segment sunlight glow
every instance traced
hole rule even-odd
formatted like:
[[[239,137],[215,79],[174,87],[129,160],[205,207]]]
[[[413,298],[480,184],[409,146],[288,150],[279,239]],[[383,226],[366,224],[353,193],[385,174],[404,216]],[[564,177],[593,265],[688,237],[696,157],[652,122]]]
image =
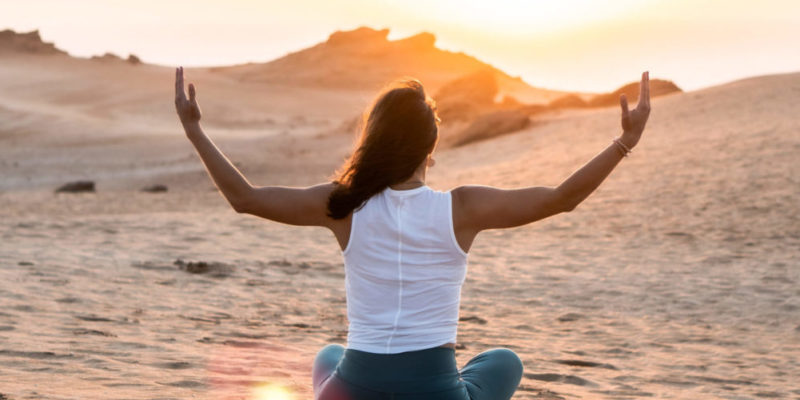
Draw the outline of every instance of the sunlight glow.
[[[274,384],[263,384],[254,388],[252,395],[252,400],[294,400],[294,396],[290,392],[289,390],[281,386]]]
[[[426,7],[432,10],[442,22],[447,21],[476,29],[510,35],[524,35],[533,33],[552,32],[579,27],[587,24],[611,19],[634,12],[652,1],[628,0],[617,0],[610,2],[591,0],[495,0],[491,1],[477,0],[441,0],[434,2],[426,2]]]

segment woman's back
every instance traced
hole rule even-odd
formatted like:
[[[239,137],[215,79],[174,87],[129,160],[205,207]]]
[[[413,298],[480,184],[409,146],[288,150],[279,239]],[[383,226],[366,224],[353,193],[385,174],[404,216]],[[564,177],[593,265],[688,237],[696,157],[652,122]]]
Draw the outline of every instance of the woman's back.
[[[429,348],[456,341],[460,292],[466,273],[467,255],[458,245],[453,231],[451,193],[435,191],[426,186],[408,190],[386,189],[372,197],[353,213],[349,243],[344,251],[349,326],[348,348],[375,353],[398,353]]]

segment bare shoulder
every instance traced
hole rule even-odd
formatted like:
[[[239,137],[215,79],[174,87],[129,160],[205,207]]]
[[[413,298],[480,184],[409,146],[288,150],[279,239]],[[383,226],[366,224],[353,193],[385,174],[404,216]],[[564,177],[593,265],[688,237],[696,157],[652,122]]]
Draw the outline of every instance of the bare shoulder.
[[[338,187],[338,184],[334,182],[327,182],[314,185],[306,188],[310,193],[316,196],[321,200],[324,200],[327,204],[327,200],[332,192]]]
[[[467,185],[458,187],[452,190],[453,202],[454,225],[467,230],[476,231],[507,228],[518,226],[533,222],[564,211],[559,193],[553,188],[540,186],[508,189],[478,185]]]
[[[253,189],[243,204],[240,211],[278,222],[294,225],[305,225],[330,226],[333,222],[331,218],[327,216],[327,210],[328,198],[338,184],[331,182],[327,182],[303,188],[273,186],[257,187]]]
[[[500,195],[503,189],[482,185],[462,185],[451,190],[454,206],[457,206],[462,209],[474,207],[481,204],[486,200],[494,196]]]
[[[463,185],[452,189],[451,191],[455,197],[461,197],[468,197],[467,198],[479,196],[484,192],[500,190],[500,189],[494,187],[483,185]]]
[[[487,201],[491,202],[490,198],[496,195],[500,189],[488,186],[478,185],[466,185],[459,186],[451,190],[454,228],[458,231],[464,230],[477,232],[481,230],[484,224],[481,219],[486,213],[485,209],[488,207]]]

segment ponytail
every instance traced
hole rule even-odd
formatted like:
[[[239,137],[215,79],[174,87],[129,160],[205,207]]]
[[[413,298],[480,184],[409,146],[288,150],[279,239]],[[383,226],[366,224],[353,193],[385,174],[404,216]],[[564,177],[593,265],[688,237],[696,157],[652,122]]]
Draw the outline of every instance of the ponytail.
[[[434,100],[426,96],[422,85],[417,79],[406,79],[394,83],[384,88],[362,117],[361,132],[355,150],[340,169],[334,181],[337,185],[328,198],[328,216],[335,219],[342,219],[361,206],[372,196],[379,193],[389,186],[406,180],[411,177],[419,166],[433,150],[438,139],[438,119]]]

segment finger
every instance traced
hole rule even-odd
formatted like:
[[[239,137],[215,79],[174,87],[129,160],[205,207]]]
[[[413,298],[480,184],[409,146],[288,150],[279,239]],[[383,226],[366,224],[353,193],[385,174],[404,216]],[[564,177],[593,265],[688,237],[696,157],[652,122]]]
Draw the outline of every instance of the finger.
[[[181,98],[179,94],[182,88],[179,85],[179,68],[175,68],[175,98],[177,102]]]
[[[196,104],[196,92],[195,87],[191,82],[188,87],[189,93],[189,101],[194,104],[195,102]]]
[[[620,103],[622,110],[622,117],[624,118],[628,118],[629,114],[629,109],[628,102],[627,98],[625,94],[620,95]]]
[[[641,74],[640,86],[640,90],[638,102],[639,104],[643,104],[645,100],[645,94],[646,88],[645,90],[646,82],[646,71]]]
[[[176,86],[177,90],[176,94],[179,100],[184,101],[186,101],[186,95],[184,89],[184,84],[183,67],[179,67],[178,70],[177,75]]]
[[[649,103],[649,74],[647,71],[642,73],[640,88],[639,102],[638,103],[648,107]]]

